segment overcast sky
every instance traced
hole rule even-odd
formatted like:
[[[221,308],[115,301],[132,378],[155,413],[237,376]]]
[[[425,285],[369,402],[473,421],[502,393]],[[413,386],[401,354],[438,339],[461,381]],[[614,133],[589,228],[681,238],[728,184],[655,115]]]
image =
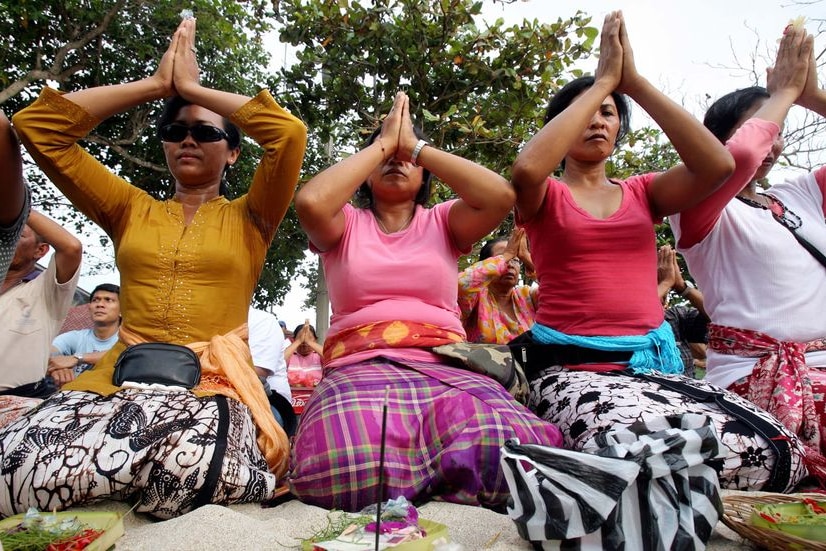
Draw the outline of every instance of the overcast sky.
[[[709,102],[732,90],[753,84],[752,61],[757,56],[756,69],[760,77],[760,84],[765,84],[765,67],[773,57],[777,39],[789,20],[800,15],[808,16],[807,30],[815,34],[825,26],[814,19],[826,19],[826,0],[802,2],[765,0],[630,0],[615,2],[596,0],[536,0],[518,1],[507,5],[485,0],[484,17],[492,21],[501,16],[507,23],[515,23],[525,18],[551,22],[571,16],[579,9],[593,17],[592,25],[600,28],[605,14],[613,9],[623,9],[639,72],[698,117],[702,116]],[[283,304],[273,310],[291,329],[309,317],[315,325],[315,311],[303,311],[302,303],[307,292],[297,287]],[[280,64],[289,54],[282,45],[273,43],[272,48],[274,65]],[[117,276],[105,275],[84,279],[84,286],[112,280]],[[648,123],[636,107],[634,121],[635,126]],[[816,52],[826,48],[826,35],[816,39]],[[595,59],[583,63],[582,68],[591,72],[596,66]]]

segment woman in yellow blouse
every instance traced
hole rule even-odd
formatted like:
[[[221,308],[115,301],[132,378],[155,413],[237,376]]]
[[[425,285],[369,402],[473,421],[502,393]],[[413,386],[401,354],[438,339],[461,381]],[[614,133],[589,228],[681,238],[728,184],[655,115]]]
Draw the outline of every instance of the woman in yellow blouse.
[[[112,239],[121,276],[123,323],[119,342],[103,359],[22,421],[0,430],[0,457],[6,458],[0,485],[0,515],[10,515],[34,506],[42,510],[61,509],[101,497],[124,498],[140,494],[139,509],[163,518],[178,515],[204,503],[227,503],[270,499],[288,462],[288,440],[270,413],[267,398],[253,370],[245,338],[248,306],[269,246],[294,192],[306,143],[305,125],[280,107],[265,90],[253,98],[200,86],[195,50],[195,19],[182,21],[153,76],[125,84],[97,87],[63,95],[46,87],[36,102],[13,117],[16,131],[36,162],[77,208],[102,227]],[[170,97],[157,129],[176,188],[173,198],[159,202],[109,171],[77,144],[99,121],[137,105]],[[146,341],[184,344],[200,353],[202,377],[194,392],[118,387],[112,381],[115,360],[128,344]],[[231,202],[221,195],[222,176],[240,155],[238,125],[265,149],[248,194]],[[29,442],[24,435],[33,429],[54,432],[55,438]]]

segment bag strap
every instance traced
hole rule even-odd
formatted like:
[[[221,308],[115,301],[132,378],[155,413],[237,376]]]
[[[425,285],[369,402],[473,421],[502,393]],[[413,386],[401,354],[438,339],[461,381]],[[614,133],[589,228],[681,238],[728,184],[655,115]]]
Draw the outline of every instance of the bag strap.
[[[826,268],[826,256],[820,251],[811,243],[799,234],[796,231],[796,230],[784,224],[780,224],[787,227],[792,234],[799,243],[816,259]]]
[[[807,251],[822,265],[826,268],[826,256],[810,242],[797,233],[797,229],[801,223],[799,217],[795,216],[798,220],[798,226],[792,226],[785,220],[771,209],[761,204],[745,198],[737,196],[740,201],[751,206],[758,207],[771,212],[772,216],[780,225],[788,230],[803,248]],[[770,194],[765,194],[784,209],[784,213],[788,211],[778,198]]]
[[[227,449],[227,438],[230,426],[230,413],[227,398],[222,395],[215,395],[213,399],[217,408],[217,424],[214,450],[202,486],[193,500],[193,509],[212,503],[216,489],[218,485]]]
[[[771,470],[769,482],[760,490],[770,492],[782,492],[786,490],[791,471],[791,456],[790,443],[777,427],[767,420],[744,407],[727,400],[723,392],[706,390],[679,380],[670,379],[649,374],[634,374],[627,370],[620,373],[624,375],[637,377],[658,384],[667,389],[681,394],[701,403],[708,403],[713,402],[725,412],[746,425],[756,433],[763,437],[775,455],[775,462]]]

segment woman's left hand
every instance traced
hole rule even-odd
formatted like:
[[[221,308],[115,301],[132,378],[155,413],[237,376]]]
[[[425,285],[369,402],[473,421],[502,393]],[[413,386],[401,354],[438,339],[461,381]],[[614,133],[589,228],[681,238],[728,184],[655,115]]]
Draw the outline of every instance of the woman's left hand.
[[[405,100],[402,107],[400,132],[399,135],[399,145],[396,154],[396,159],[405,162],[411,162],[412,153],[418,142],[419,138],[416,136],[409,110],[409,97],[405,96]]]
[[[633,53],[627,33],[627,25],[620,11],[620,29],[619,36],[623,54],[622,73],[620,82],[617,88],[618,92],[627,94],[633,96],[634,92],[642,78],[638,72],[636,67]]]
[[[200,86],[200,72],[197,61],[195,42],[196,22],[194,18],[189,18],[182,21],[176,32],[179,36],[178,45],[176,50],[173,77],[174,85],[178,93],[186,99],[189,93]]]

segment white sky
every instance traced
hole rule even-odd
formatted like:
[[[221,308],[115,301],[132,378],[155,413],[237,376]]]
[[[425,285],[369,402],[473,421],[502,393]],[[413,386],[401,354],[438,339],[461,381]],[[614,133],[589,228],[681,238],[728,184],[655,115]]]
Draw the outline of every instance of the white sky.
[[[826,18],[826,0],[810,0],[796,4],[790,0],[629,0],[614,2],[598,0],[527,0],[504,5],[485,0],[484,15],[489,21],[501,17],[508,23],[515,23],[525,18],[551,22],[574,15],[577,9],[593,16],[592,25],[600,28],[605,14],[613,9],[622,9],[628,26],[628,31],[639,72],[699,118],[711,101],[732,90],[753,84],[751,74],[735,67],[751,68],[755,51],[758,55],[757,70],[764,85],[765,67],[773,57],[776,40],[789,20],[800,15],[815,18]],[[309,317],[315,326],[315,310],[305,311],[302,305],[306,294],[297,281],[285,302],[273,311],[291,329]],[[117,282],[117,275],[105,274],[82,278],[82,286],[90,288],[101,282]],[[274,66],[280,65],[289,55],[284,46],[274,42],[271,46]],[[634,126],[648,124],[640,109],[635,107]],[[826,47],[826,38],[820,36],[815,45],[818,52]],[[590,72],[596,67],[596,60],[583,63],[582,68]],[[809,32],[815,33],[819,30],[817,22],[809,21],[807,25]]]

